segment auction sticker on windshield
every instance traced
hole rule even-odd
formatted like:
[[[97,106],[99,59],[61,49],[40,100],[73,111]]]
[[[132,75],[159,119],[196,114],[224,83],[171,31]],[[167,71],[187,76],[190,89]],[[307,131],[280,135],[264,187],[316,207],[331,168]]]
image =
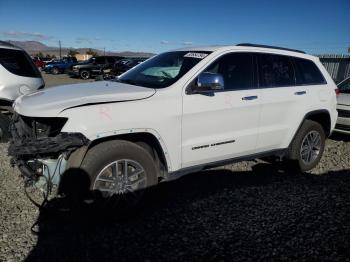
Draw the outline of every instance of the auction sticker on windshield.
[[[205,53],[204,53],[188,52],[190,53],[188,53],[185,55],[184,56],[184,57],[193,58],[203,59],[204,58],[209,55]]]

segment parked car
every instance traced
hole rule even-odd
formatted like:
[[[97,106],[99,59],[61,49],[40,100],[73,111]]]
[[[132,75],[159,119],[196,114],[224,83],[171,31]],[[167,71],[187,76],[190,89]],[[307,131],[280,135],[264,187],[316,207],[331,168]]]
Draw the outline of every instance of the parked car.
[[[34,64],[36,65],[38,69],[42,70],[45,66],[45,62],[39,57],[34,57],[33,60]]]
[[[145,61],[148,58],[130,58],[126,59],[123,59],[119,61],[114,64],[111,70],[111,75],[118,76],[127,71],[131,69],[137,65]]]
[[[30,57],[25,51],[9,43],[0,40],[0,141],[6,141],[9,137],[9,125],[10,121],[9,117],[11,113],[14,100],[18,97],[24,94],[28,94],[44,88],[44,82],[40,73]]]
[[[55,58],[53,58],[43,57],[42,59],[45,63],[49,63],[54,62],[59,60]]]
[[[302,171],[312,170],[319,162],[325,146],[325,139],[333,130],[337,119],[335,83],[317,58],[300,51],[259,45],[243,44],[236,46],[191,48],[181,49],[160,54],[148,60],[114,80],[63,86],[16,99],[14,108],[16,115],[13,125],[13,138],[9,147],[9,154],[24,176],[35,182],[41,177],[46,177],[50,184],[59,184],[61,176],[65,176],[65,183],[70,180],[69,170],[74,169],[84,180],[77,190],[88,189],[108,199],[117,195],[127,199],[131,196],[137,199],[141,190],[155,185],[160,181],[167,181],[192,172],[237,161],[273,156],[292,161],[294,165]],[[77,175],[73,179],[77,185]]]
[[[338,116],[337,123],[335,129],[335,131],[350,134],[350,77],[349,77],[338,84],[339,91],[338,100],[337,111],[338,109]]]
[[[87,62],[83,63],[73,66],[72,71],[69,72],[70,76],[75,77],[79,77],[82,79],[88,79],[90,78],[101,74],[103,69],[104,70],[111,69],[114,63],[125,57],[113,56],[97,56],[99,57],[94,57],[90,58]]]
[[[54,74],[58,74],[63,73],[67,70],[71,70],[73,66],[78,64],[78,62],[76,58],[74,57],[66,57],[61,60],[56,62],[52,62],[47,64],[44,69],[45,72]]]

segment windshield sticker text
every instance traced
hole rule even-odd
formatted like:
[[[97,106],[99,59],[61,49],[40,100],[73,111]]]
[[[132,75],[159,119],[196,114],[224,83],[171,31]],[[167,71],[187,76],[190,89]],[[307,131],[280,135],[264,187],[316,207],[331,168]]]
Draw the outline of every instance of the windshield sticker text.
[[[209,55],[205,53],[200,53],[190,52],[185,55],[184,56],[184,57],[193,58],[202,59],[206,57],[207,56]]]

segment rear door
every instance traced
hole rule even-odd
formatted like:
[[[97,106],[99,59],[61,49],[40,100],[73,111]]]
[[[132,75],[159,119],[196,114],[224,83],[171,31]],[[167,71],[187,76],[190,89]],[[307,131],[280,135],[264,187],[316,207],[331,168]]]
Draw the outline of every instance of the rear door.
[[[224,79],[224,91],[220,91],[209,93],[185,93],[183,99],[182,138],[182,168],[248,155],[254,153],[258,134],[259,116],[259,91],[256,86],[254,80],[254,68],[253,55],[249,53],[230,53],[222,56],[210,65],[204,72],[218,73],[222,75]]]
[[[301,120],[300,116],[305,109],[305,105],[308,94],[303,86],[297,87],[296,84],[294,67],[292,58],[288,56],[269,53],[259,53],[257,56],[258,65],[261,106],[260,127],[257,145],[257,151],[262,152],[278,149],[285,147],[287,140],[292,136],[292,132],[297,128]]]

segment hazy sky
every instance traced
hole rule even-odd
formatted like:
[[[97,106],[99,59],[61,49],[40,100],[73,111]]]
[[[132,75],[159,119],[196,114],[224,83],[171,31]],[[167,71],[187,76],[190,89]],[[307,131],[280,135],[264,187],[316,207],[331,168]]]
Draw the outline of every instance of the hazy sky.
[[[48,1],[34,0],[30,1],[0,0],[0,40],[38,40],[50,46],[57,46],[60,39],[64,47],[87,47],[118,51],[124,50],[158,52],[185,46],[195,46],[219,44],[233,44],[244,42],[277,45],[304,50],[310,53],[346,53],[350,43],[350,0],[314,1],[302,0],[280,1],[230,1],[212,0],[192,1],[188,0],[158,1],[149,0],[145,1],[76,1],[72,0]]]

